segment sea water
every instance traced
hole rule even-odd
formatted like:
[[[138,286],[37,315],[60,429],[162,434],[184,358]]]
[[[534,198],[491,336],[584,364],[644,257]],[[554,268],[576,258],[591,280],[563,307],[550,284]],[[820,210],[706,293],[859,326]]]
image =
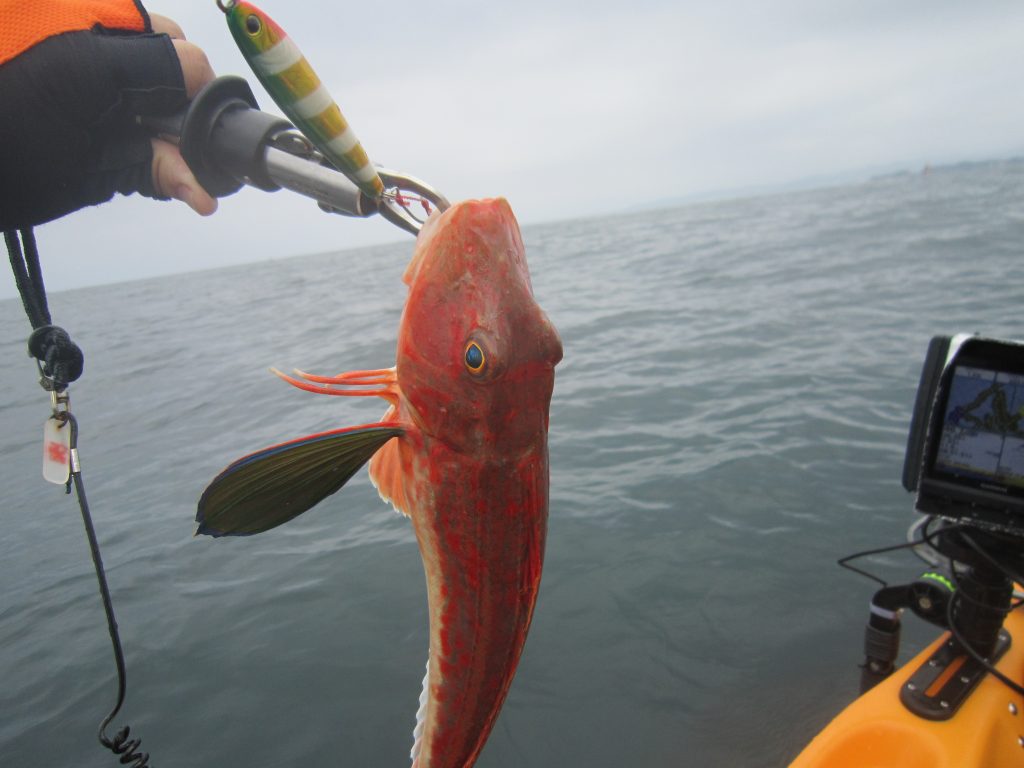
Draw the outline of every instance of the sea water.
[[[908,421],[928,338],[960,331],[1024,337],[1024,160],[931,169],[852,185],[527,227],[524,232],[535,291],[565,342],[551,409],[551,499],[548,549],[535,620],[511,693],[478,764],[483,768],[782,766],[856,693],[871,583],[835,567],[836,559],[858,549],[900,542],[914,515],[900,479]],[[390,365],[405,290],[399,279],[412,247],[407,243],[53,294],[50,309],[87,352],[86,375],[72,387],[84,474],[128,661],[128,703],[110,731],[129,722],[158,767],[406,766],[428,639],[423,575],[410,524],[382,503],[361,472],[342,492],[279,530],[245,539],[193,538],[195,503],[207,481],[236,456],[294,436],[378,419],[384,403],[306,396],[267,374],[268,365],[327,373]],[[0,302],[0,510],[0,766],[102,766],[115,764],[94,737],[116,694],[112,656],[77,504],[40,477],[41,432],[49,408],[24,349],[28,326],[16,300]],[[892,581],[912,580],[920,567],[911,556],[887,555],[867,564]],[[909,619],[903,659],[933,636]]]

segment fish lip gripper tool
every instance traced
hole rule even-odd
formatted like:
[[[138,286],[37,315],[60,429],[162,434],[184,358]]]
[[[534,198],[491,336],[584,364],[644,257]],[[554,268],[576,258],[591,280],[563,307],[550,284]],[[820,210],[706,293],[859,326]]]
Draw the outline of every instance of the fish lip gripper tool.
[[[418,233],[427,216],[434,209],[443,211],[451,205],[442,194],[428,184],[407,174],[377,167],[386,191],[378,200],[368,196],[342,173],[328,164],[307,138],[285,119],[260,111],[252,89],[244,78],[229,75],[216,78],[200,91],[184,111],[168,117],[139,117],[140,124],[158,135],[179,145],[183,156],[199,182],[210,194],[219,197],[231,195],[246,184],[269,192],[285,188],[317,201],[323,210],[352,217],[365,218],[378,213],[390,222],[414,235]]]

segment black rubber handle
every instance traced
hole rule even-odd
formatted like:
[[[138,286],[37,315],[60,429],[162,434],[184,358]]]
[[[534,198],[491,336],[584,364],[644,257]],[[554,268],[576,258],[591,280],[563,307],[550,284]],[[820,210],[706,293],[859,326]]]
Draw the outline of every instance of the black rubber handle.
[[[281,189],[268,174],[265,158],[267,146],[276,135],[293,127],[287,120],[260,111],[254,95],[247,81],[239,76],[222,76],[212,81],[201,90],[182,113],[164,118],[141,118],[140,122],[154,133],[177,138],[183,156],[199,182],[212,196],[223,197],[232,194],[246,184],[268,191]]]

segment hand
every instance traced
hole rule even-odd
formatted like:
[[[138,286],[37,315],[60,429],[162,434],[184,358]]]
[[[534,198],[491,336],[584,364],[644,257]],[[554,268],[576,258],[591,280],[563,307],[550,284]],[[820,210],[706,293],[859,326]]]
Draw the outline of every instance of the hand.
[[[152,168],[153,187],[158,194],[177,199],[187,204],[200,215],[211,215],[217,208],[217,201],[202,188],[183,159],[177,146],[154,137],[151,141],[153,153]],[[195,45],[187,41],[180,27],[173,20],[154,14],[150,14],[153,31],[169,35],[176,50],[184,78],[186,95],[191,100],[200,89],[214,78],[214,73],[203,51]]]
[[[136,117],[171,115],[179,111],[214,76],[204,53],[185,39],[179,26],[165,17],[151,16],[152,33],[102,28],[80,28],[61,33],[59,28],[35,42],[30,39],[23,48],[5,51],[0,40],[0,231],[30,227],[110,199],[115,193],[178,198],[206,216],[216,210],[217,202],[199,185],[175,146],[152,138],[137,122]],[[20,4],[0,4],[0,30],[18,21]],[[53,23],[53,9],[42,3],[37,11],[42,22]]]

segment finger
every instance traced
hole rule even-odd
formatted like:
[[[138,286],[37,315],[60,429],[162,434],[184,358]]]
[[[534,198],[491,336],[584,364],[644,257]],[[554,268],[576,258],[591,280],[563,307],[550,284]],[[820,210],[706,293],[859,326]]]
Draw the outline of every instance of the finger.
[[[217,210],[217,200],[209,195],[197,181],[176,146],[160,139],[152,139],[153,152],[152,175],[155,189],[158,194],[180,200],[185,203],[200,215],[208,216]]]
[[[200,89],[214,78],[214,73],[206,55],[198,46],[182,39],[172,39],[173,44],[179,59],[184,79],[187,97],[191,99]]]
[[[185,36],[181,28],[176,22],[169,18],[158,14],[149,14],[150,18],[152,31],[158,34],[167,34],[173,39],[185,40]]]

